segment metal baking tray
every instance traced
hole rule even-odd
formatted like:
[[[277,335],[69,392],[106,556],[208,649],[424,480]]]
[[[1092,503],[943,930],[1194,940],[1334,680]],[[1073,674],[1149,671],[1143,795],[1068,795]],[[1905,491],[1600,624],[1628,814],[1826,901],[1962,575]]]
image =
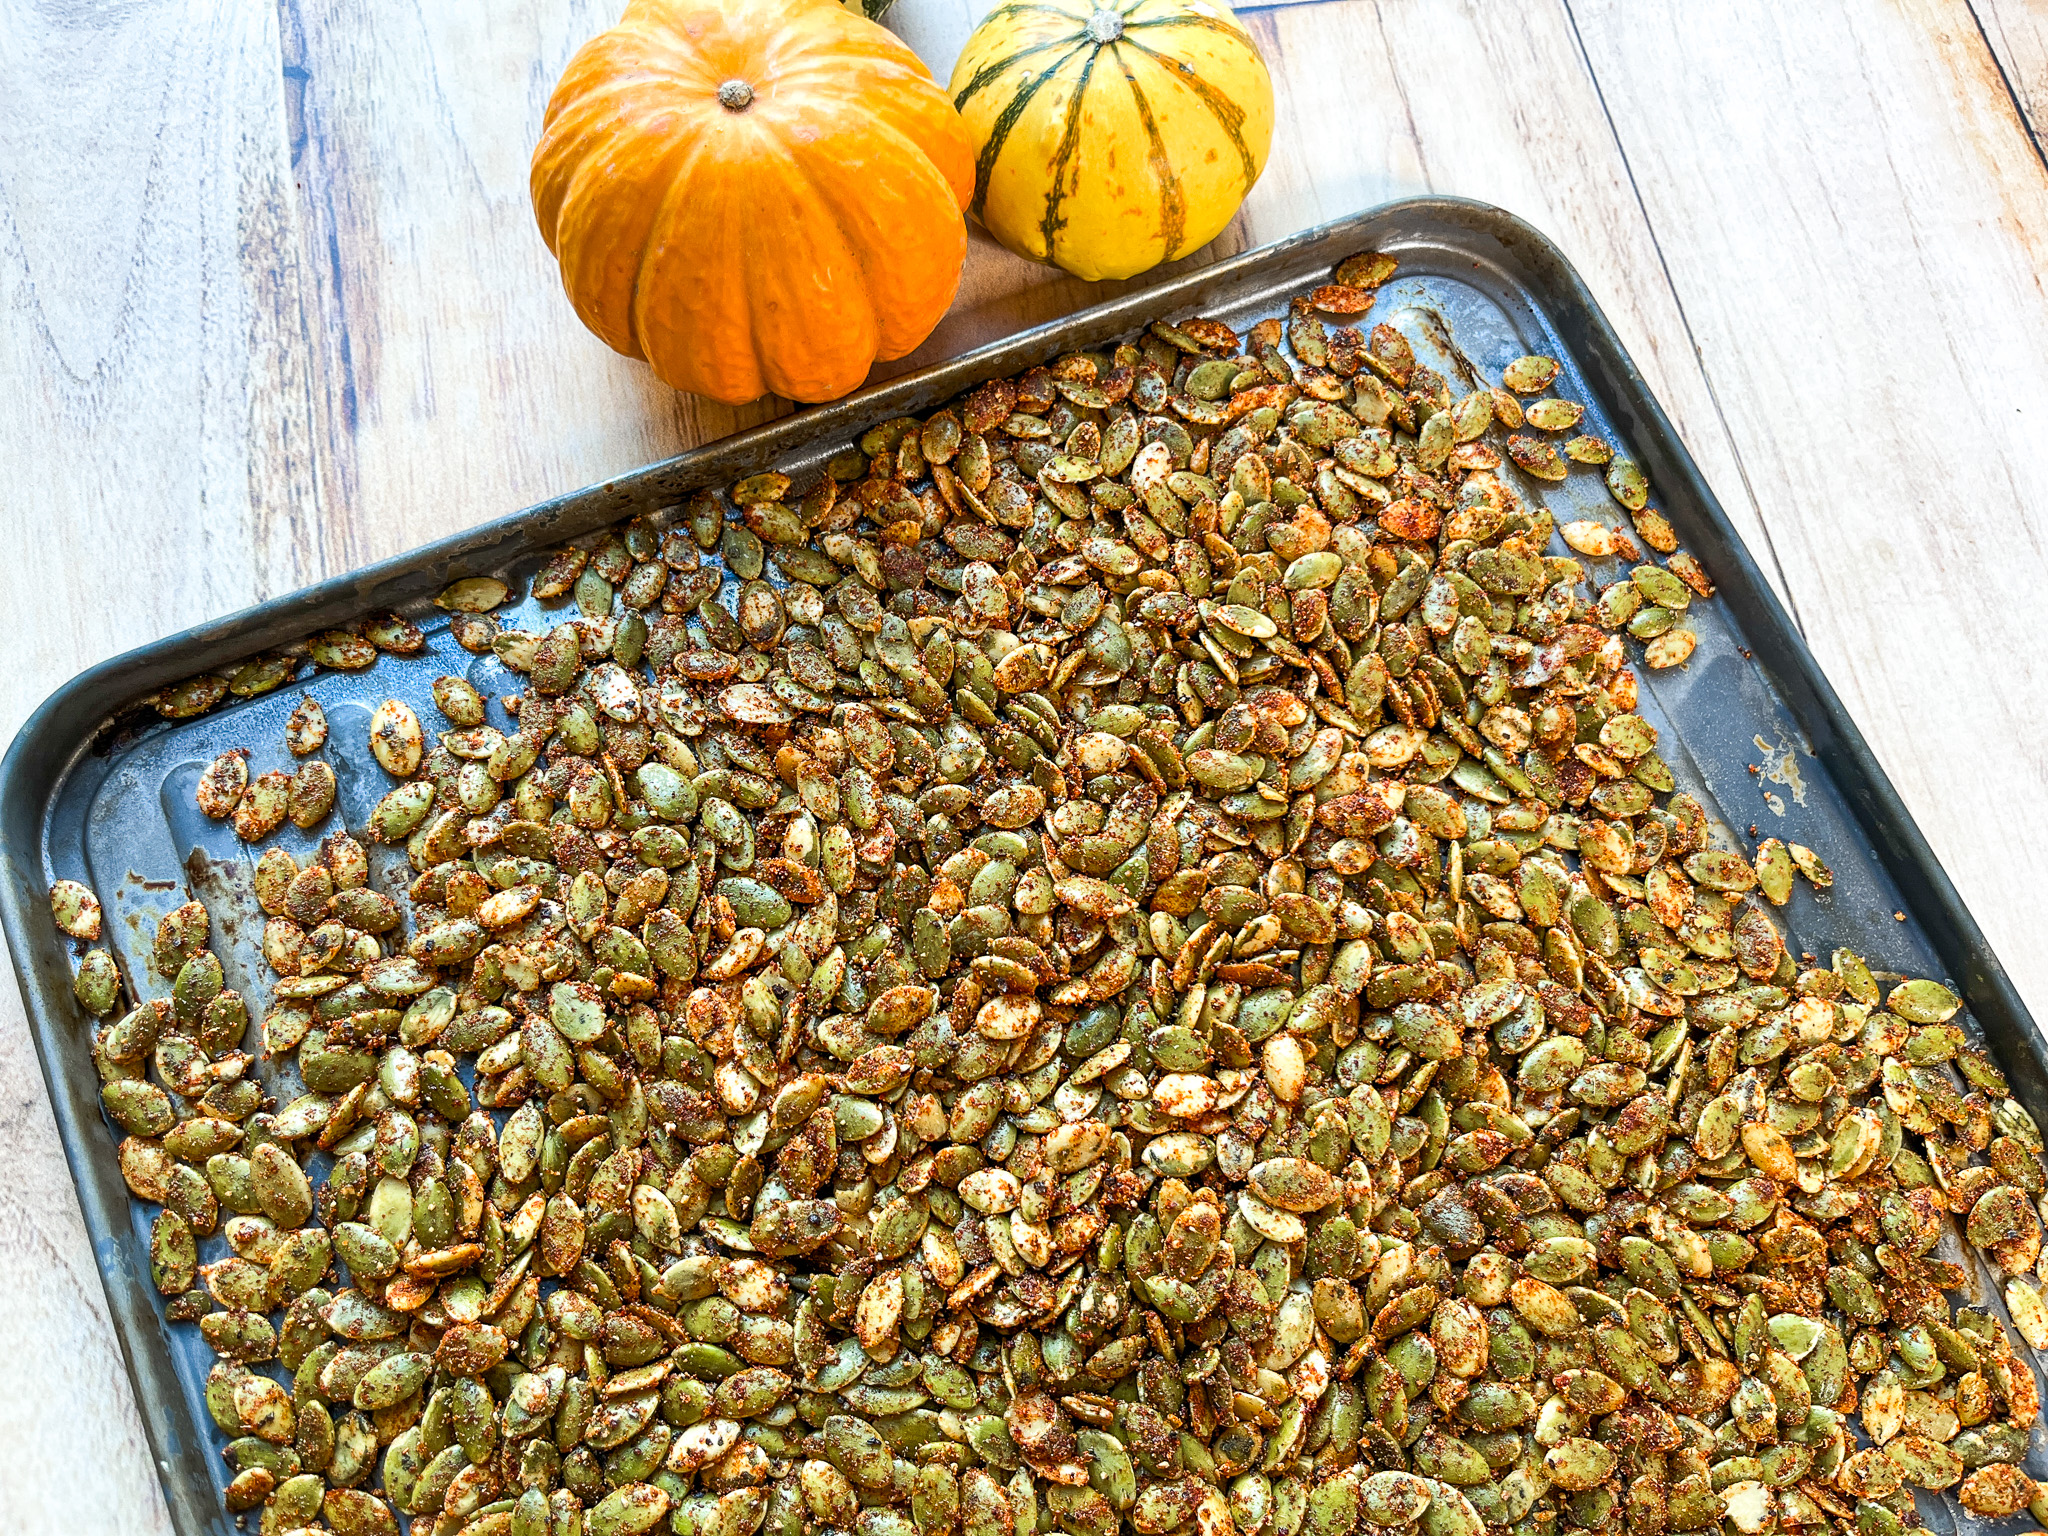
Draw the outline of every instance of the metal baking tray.
[[[252,773],[287,765],[282,724],[303,691],[323,701],[331,723],[343,816],[358,832],[381,787],[361,765],[370,706],[395,695],[425,711],[433,676],[464,672],[488,698],[519,687],[495,660],[458,649],[430,599],[453,577],[533,571],[538,551],[638,513],[663,521],[692,491],[771,467],[803,475],[879,419],[935,408],[978,382],[1132,334],[1151,321],[1205,313],[1242,328],[1321,280],[1346,255],[1377,248],[1401,259],[1369,319],[1399,322],[1428,354],[1427,337],[1447,338],[1491,380],[1515,356],[1544,352],[1563,361],[1558,392],[1588,404],[1587,424],[1647,470],[1659,505],[1721,589],[1691,612],[1700,643],[1686,666],[1642,675],[1642,705],[1679,780],[1745,849],[1748,826],[1819,849],[1837,874],[1830,893],[1800,888],[1782,914],[1795,948],[1821,957],[1846,944],[1880,970],[1941,977],[1966,1000],[1970,1024],[2005,1069],[2020,1103],[2048,1126],[2048,1052],[2002,967],[1582,281],[1548,239],[1509,213],[1464,199],[1415,198],[1372,209],[1085,311],[848,398],[683,454],[129,652],[86,671],[52,695],[21,730],[0,766],[0,909],[62,1140],[175,1528],[186,1536],[235,1530],[219,1499],[226,1475],[200,1393],[209,1359],[194,1327],[167,1327],[146,1266],[150,1208],[131,1202],[115,1163],[116,1134],[101,1112],[87,1020],[71,998],[73,947],[51,924],[45,893],[60,876],[83,880],[101,895],[109,942],[132,986],[162,990],[143,962],[155,916],[196,894],[215,914],[214,949],[259,1016],[265,1001],[246,849],[193,805],[199,769],[224,748],[248,747]],[[166,722],[137,703],[153,689],[379,610],[398,609],[428,631],[427,650],[352,674],[325,672],[186,722]],[[1593,472],[1554,486],[1525,485],[1558,515],[1624,522]],[[381,849],[375,882],[401,896],[407,876],[401,851]],[[530,598],[499,616],[537,628]],[[281,841],[302,854],[313,839],[286,826]],[[1615,580],[1620,561],[1593,561],[1596,580]],[[2003,1305],[1981,1276],[1976,1300]]]

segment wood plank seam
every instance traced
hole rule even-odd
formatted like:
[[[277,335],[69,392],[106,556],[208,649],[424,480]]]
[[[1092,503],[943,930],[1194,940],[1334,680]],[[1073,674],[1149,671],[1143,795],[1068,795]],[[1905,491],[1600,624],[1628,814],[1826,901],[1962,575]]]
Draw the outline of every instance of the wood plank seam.
[[[1634,167],[1585,44],[1572,0],[1560,0],[1583,65],[1591,82],[1628,181],[1630,193],[1639,208],[1690,347],[1696,357],[1705,388],[1724,434],[1728,437],[1736,467],[1752,503],[1760,508],[1764,504],[1753,482],[1739,442],[1734,433],[1687,311],[1684,296],[1675,281],[1658,231],[1638,183]],[[1798,601],[1781,560],[1767,520],[1760,520],[1768,557],[1777,588],[1795,627],[1804,638],[1807,627],[1800,613]]]
[[[2048,146],[2044,146],[2040,125],[2035,122],[2002,53],[1994,43],[1979,6],[1979,0],[1964,0],[1965,6],[1976,26],[1979,37],[1992,60],[2021,127],[2046,171],[2048,171]]]

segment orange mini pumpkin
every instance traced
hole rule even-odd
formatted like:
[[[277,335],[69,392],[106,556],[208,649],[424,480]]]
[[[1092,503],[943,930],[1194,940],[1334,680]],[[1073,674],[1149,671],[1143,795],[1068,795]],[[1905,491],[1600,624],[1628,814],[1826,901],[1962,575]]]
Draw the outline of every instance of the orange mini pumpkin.
[[[860,385],[875,360],[904,356],[929,334],[953,299],[966,250],[963,211],[974,190],[973,150],[957,113],[918,58],[891,34],[828,0],[632,0],[620,24],[582,46],[555,87],[531,170],[531,193],[542,234],[559,261],[564,285],[583,322],[616,351],[645,359],[671,386],[735,403],[771,392],[806,402],[832,399]]]

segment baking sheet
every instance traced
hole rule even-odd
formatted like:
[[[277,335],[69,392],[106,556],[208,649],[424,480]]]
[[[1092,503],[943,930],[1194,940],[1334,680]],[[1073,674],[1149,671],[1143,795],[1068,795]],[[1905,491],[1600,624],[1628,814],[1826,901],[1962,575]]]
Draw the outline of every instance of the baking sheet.
[[[2048,1052],[2005,974],[1592,299],[1551,242],[1511,215],[1459,199],[1413,199],[1361,213],[823,407],[534,507],[442,542],[131,652],[80,675],[41,706],[0,764],[0,909],[62,1138],[176,1528],[187,1536],[238,1529],[219,1501],[228,1474],[200,1394],[211,1359],[194,1326],[167,1326],[147,1271],[147,1233],[156,1208],[132,1203],[121,1181],[89,1051],[90,1024],[69,995],[74,947],[50,924],[45,893],[57,877],[86,881],[106,906],[105,942],[143,997],[168,990],[145,963],[156,918],[196,896],[214,916],[212,947],[259,1019],[271,996],[256,948],[263,922],[248,888],[252,854],[196,808],[192,791],[203,765],[228,747],[249,748],[251,774],[290,765],[282,727],[303,693],[326,707],[340,816],[357,836],[385,786],[365,750],[370,709],[384,698],[403,698],[427,719],[434,676],[466,675],[491,702],[491,723],[510,729],[497,695],[521,691],[516,674],[456,646],[430,597],[457,575],[503,574],[522,591],[541,550],[639,512],[665,524],[688,493],[771,466],[803,478],[878,419],[932,409],[979,381],[1133,333],[1151,320],[1207,313],[1243,330],[1358,250],[1384,249],[1402,260],[1367,321],[1397,324],[1440,373],[1460,377],[1443,338],[1492,381],[1514,356],[1545,352],[1564,363],[1556,392],[1588,404],[1586,424],[1650,474],[1654,499],[1721,589],[1688,615],[1700,643],[1685,667],[1641,676],[1641,713],[1659,728],[1663,756],[1735,846],[1769,835],[1814,846],[1835,869],[1833,890],[1816,894],[1802,881],[1780,917],[1794,950],[1819,958],[1848,945],[1879,970],[1941,977],[1967,1000],[1969,1026],[2000,1060],[2022,1105],[2048,1125]],[[269,695],[174,724],[135,704],[150,689],[382,609],[402,611],[428,633],[425,650],[357,673],[313,673]],[[1563,523],[1582,516],[1628,526],[1595,472],[1552,486],[1523,482]],[[371,846],[374,885],[402,899],[411,875],[402,850]],[[540,630],[561,607],[524,600],[497,611],[504,624]],[[303,857],[318,839],[287,825],[274,840]],[[1622,561],[1586,561],[1601,585],[1624,573]],[[1948,1529],[1950,1510],[1930,1502],[1929,1524]],[[2048,1470],[2038,1433],[2029,1470]],[[202,1245],[205,1260],[226,1251],[218,1235]],[[2003,1310],[1993,1286],[1970,1298]]]

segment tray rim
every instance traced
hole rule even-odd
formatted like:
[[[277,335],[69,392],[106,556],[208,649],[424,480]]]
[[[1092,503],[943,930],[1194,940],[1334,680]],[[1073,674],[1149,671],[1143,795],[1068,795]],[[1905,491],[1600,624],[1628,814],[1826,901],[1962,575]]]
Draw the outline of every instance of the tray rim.
[[[43,830],[54,790],[115,725],[119,711],[157,687],[304,635],[370,608],[416,599],[452,579],[680,498],[675,482],[701,484],[849,427],[939,404],[984,379],[1014,372],[1081,343],[1125,334],[1321,244],[1400,220],[1501,245],[1517,287],[1536,300],[1655,481],[1678,489],[1698,512],[1706,538],[1694,542],[1813,754],[1822,760],[2006,1071],[2048,1102],[2048,1044],[1954,885],[1584,281],[1554,241],[1517,215],[1475,199],[1424,195],[1380,203],[1168,280],[1056,318],[950,359],[588,485],[144,644],[86,668],[55,689],[22,723],[0,763],[0,921],[111,1320],[175,1531],[235,1532],[205,1473],[205,1446],[182,1443],[186,1412],[145,1276],[136,1282],[125,1247],[128,1199],[105,1136],[91,1138],[99,1101],[63,1076],[50,1037],[76,1027],[66,944],[46,918],[41,874]]]

